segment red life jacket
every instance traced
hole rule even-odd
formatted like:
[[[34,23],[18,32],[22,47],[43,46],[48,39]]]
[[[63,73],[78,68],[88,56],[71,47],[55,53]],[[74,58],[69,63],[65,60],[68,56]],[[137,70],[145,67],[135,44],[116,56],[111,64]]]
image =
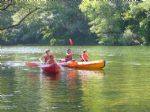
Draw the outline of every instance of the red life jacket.
[[[88,55],[85,53],[84,52],[81,56],[81,61],[88,61]]]
[[[44,62],[50,64],[51,64],[55,63],[54,56],[52,55],[45,55],[44,58]]]
[[[72,61],[73,57],[72,59],[72,55],[66,55],[66,63],[68,61]]]
[[[45,55],[44,57],[44,61],[46,64],[49,59],[50,61],[50,55]]]

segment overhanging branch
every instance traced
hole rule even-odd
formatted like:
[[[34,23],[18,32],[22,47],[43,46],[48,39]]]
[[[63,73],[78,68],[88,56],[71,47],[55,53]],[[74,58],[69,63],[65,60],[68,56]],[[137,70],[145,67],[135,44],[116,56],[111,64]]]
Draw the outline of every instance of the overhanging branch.
[[[8,0],[6,1],[7,3],[6,4],[1,2],[0,3],[4,5],[1,9],[0,7],[0,11],[4,11],[5,10],[11,6],[13,1],[12,0]]]
[[[6,27],[0,28],[0,30],[4,30],[16,27],[20,25],[26,18],[39,9],[39,8],[36,7],[36,8],[32,10],[21,19],[17,24],[11,25]]]

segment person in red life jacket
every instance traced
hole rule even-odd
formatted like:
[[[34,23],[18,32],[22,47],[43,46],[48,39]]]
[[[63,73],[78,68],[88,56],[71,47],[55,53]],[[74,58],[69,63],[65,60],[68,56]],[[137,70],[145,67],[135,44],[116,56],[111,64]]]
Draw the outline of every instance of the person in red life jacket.
[[[54,56],[53,55],[49,55],[51,56],[49,57],[50,59],[46,62],[49,64],[54,64],[55,63]]]
[[[50,50],[46,50],[45,53],[46,54],[39,59],[41,61],[39,62],[44,62],[46,64],[51,64],[55,63],[54,57],[50,52]]]
[[[73,60],[73,56],[72,58],[73,53],[72,53],[71,49],[68,49],[67,51],[65,60],[66,62],[71,61]]]
[[[82,62],[83,61],[88,61],[89,55],[88,57],[87,50],[84,50],[80,56]]]

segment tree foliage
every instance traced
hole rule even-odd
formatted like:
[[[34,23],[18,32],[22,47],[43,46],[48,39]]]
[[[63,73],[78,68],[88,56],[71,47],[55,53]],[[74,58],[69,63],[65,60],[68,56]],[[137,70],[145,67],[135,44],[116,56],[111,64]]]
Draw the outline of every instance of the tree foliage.
[[[114,0],[110,1],[98,0],[93,0],[93,2],[90,1],[92,0],[83,0],[80,6],[81,11],[84,13],[87,18],[88,18],[90,27],[90,31],[96,34],[99,38],[99,42],[100,44],[109,45],[127,45],[144,44],[148,45],[149,43],[150,36],[148,31],[150,30],[149,23],[150,5],[150,1],[147,0],[138,2],[130,2],[122,0]]]
[[[89,32],[89,28],[86,19],[78,7],[81,1],[81,0],[70,1],[66,0],[59,1],[59,0],[34,1],[28,0],[30,1],[21,1],[17,0],[12,2],[14,2],[14,3],[11,7],[7,8],[7,12],[9,12],[12,14],[8,15],[9,19],[4,26],[2,23],[0,27],[1,32],[4,30],[6,30],[1,33],[1,45],[2,43],[9,44],[15,44],[20,43],[18,44],[44,43],[48,44],[53,43],[55,43],[61,45],[66,45],[68,44],[68,40],[70,37],[74,40],[76,44],[81,44],[85,42],[95,43],[95,36]],[[3,15],[0,22],[2,22],[3,23],[4,15]],[[0,14],[1,14],[5,11],[1,11]],[[91,42],[91,38],[92,36],[93,40]]]
[[[26,0],[28,1],[20,0],[1,0],[0,3],[0,44],[39,44],[62,45],[68,45],[68,39],[71,37],[76,45],[87,44],[96,44],[98,43],[102,45],[149,45],[150,43],[150,0],[141,0],[138,2],[130,2],[123,0],[78,0]]]

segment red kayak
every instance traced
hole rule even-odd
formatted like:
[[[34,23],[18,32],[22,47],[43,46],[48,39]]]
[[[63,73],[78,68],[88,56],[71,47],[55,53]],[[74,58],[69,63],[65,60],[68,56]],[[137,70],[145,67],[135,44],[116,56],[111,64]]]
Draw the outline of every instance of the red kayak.
[[[52,74],[56,74],[60,72],[60,66],[57,64],[56,63],[52,64],[41,64],[37,62],[26,62],[25,65],[29,67],[40,67],[43,71],[45,73]]]
[[[60,72],[60,66],[57,64],[53,64],[49,65],[42,65],[41,68],[43,71],[44,72],[50,74],[56,74]]]

